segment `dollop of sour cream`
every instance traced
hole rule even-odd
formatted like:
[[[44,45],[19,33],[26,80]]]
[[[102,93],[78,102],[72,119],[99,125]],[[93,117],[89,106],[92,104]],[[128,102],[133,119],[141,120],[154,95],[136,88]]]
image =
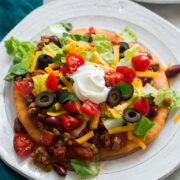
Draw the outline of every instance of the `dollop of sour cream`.
[[[104,72],[102,69],[94,67],[93,65],[83,65],[78,68],[77,71],[72,77],[74,80],[73,89],[77,97],[82,101],[88,100],[87,99],[96,104],[98,104],[106,101],[106,100],[109,90],[110,89],[105,86],[104,73]]]

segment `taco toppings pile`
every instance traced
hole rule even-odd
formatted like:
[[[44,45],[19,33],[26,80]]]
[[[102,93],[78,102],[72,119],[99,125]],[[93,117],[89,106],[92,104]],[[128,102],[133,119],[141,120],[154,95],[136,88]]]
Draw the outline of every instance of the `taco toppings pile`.
[[[79,177],[96,175],[100,172],[97,164],[98,160],[106,157],[126,153],[138,147],[146,150],[146,144],[153,140],[159,133],[165,122],[169,109],[180,107],[180,97],[176,90],[170,90],[168,86],[167,76],[170,77],[177,75],[180,71],[180,65],[173,65],[169,64],[166,70],[163,69],[157,57],[150,52],[137,42],[137,36],[127,28],[117,34],[93,28],[72,30],[72,25],[69,23],[62,23],[48,26],[50,35],[42,35],[40,42],[20,42],[12,37],[5,42],[7,53],[14,56],[13,63],[9,70],[9,74],[4,79],[8,81],[14,80],[13,96],[17,115],[14,126],[15,135],[13,143],[15,152],[20,156],[30,154],[33,159],[34,164],[48,172],[52,167],[60,176],[65,176],[68,170],[74,170]],[[176,121],[180,118],[177,115]]]

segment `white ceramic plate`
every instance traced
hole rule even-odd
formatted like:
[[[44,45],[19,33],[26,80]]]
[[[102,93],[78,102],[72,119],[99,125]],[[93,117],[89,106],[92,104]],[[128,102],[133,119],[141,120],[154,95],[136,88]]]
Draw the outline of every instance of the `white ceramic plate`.
[[[0,76],[3,77],[7,74],[8,69],[11,64],[11,59],[6,53],[4,46],[4,41],[12,36],[20,40],[38,40],[41,34],[44,34],[47,30],[46,28],[48,24],[56,23],[62,21],[71,22],[75,28],[88,27],[92,25],[97,28],[113,31],[119,30],[127,26],[135,32],[138,36],[140,41],[148,48],[159,57],[163,65],[166,65],[171,58],[173,64],[177,64],[180,59],[179,47],[180,41],[180,32],[173,26],[158,16],[146,9],[130,1],[122,0],[93,0],[89,1],[79,0],[67,0],[65,1],[56,1],[43,6],[35,10],[29,15],[10,32],[0,44],[0,55],[1,59],[0,64]],[[146,151],[139,150],[125,157],[109,161],[100,162],[101,171],[98,177],[93,178],[100,180],[117,179],[119,178],[129,180],[139,180],[144,179],[149,180],[163,178],[177,168],[180,162],[179,154],[180,150],[180,145],[179,141],[180,137],[179,122],[176,126],[173,122],[175,111],[169,114],[166,124],[159,136],[149,145]],[[21,159],[15,155],[12,145],[13,135],[14,134],[12,129],[14,118],[16,117],[12,99],[12,84],[4,82],[1,77],[0,84],[0,112],[1,116],[0,127],[0,155],[4,162],[5,162],[15,170],[29,178],[36,179],[47,179],[52,180],[57,178],[62,179],[53,172],[45,173],[40,170],[35,168],[30,161],[30,158]],[[65,179],[76,179],[75,173],[69,172]],[[180,87],[178,84],[178,79],[173,83],[173,87],[177,89]]]
[[[180,0],[134,0],[134,1],[148,3],[162,4],[175,4],[180,3]]]

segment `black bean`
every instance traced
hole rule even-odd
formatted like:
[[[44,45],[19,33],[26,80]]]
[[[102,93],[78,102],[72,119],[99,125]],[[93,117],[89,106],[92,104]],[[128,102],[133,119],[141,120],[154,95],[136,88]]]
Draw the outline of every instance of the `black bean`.
[[[33,102],[35,101],[35,96],[31,94],[31,95],[26,98],[26,103],[28,106]]]
[[[16,117],[14,123],[14,129],[15,133],[24,133],[25,130],[18,118],[19,117]]]
[[[19,82],[23,80],[23,76],[17,75],[14,77],[14,81],[18,81]]]
[[[167,69],[166,71],[166,75],[167,77],[171,77],[175,76],[180,73],[180,64],[176,65],[174,65]]]
[[[66,176],[67,172],[67,171],[64,166],[59,163],[55,162],[51,164],[53,165],[52,166],[55,171],[61,176]]]
[[[151,82],[152,80],[152,78],[143,77],[145,78],[141,78],[143,86],[147,85],[146,84]]]
[[[57,37],[55,36],[50,36],[50,42],[52,42],[56,44],[57,46],[61,47],[61,45]]]
[[[158,107],[154,105],[150,105],[148,115],[148,117],[153,117],[157,116],[158,112]]]

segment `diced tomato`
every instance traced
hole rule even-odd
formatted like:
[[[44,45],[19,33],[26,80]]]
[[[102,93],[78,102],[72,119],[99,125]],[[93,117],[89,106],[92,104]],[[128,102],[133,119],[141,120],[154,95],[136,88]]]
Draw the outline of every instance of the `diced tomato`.
[[[149,108],[149,104],[147,99],[145,98],[141,98],[137,100],[136,100],[133,104],[134,109],[138,112],[145,116],[149,115],[148,114]]]
[[[56,137],[57,136],[53,133],[49,131],[45,130],[43,130],[41,135],[40,140],[41,143],[46,146],[50,146],[54,144]]]
[[[54,72],[53,72],[50,74],[49,75],[46,80],[46,87],[51,90],[53,91],[57,91],[58,89],[58,81]]]
[[[67,72],[71,74],[72,74],[78,70],[76,69],[85,63],[84,59],[80,56],[80,55],[72,53],[67,53],[66,57],[67,65]]]
[[[87,101],[83,101],[85,102],[81,105],[80,110],[84,113],[88,115],[93,115],[91,116],[98,114],[101,110],[100,111],[100,106],[95,104],[88,100],[85,100]]]
[[[149,60],[148,56],[144,55],[138,55],[132,58],[132,62],[133,66],[136,71],[146,71],[150,66],[150,58]]]
[[[64,75],[62,76],[66,76],[67,70],[67,66],[65,65],[60,65],[60,72]]]
[[[105,82],[107,87],[112,87],[120,82],[120,81],[124,81],[124,75],[122,73],[114,72],[109,75],[105,74]]]
[[[119,66],[116,68],[116,72],[122,73],[124,76],[124,81],[128,83],[131,83],[134,79],[136,77],[136,73],[135,72],[132,68],[125,66]]]
[[[56,158],[62,162],[66,161],[65,160],[66,151],[66,147],[65,146],[61,146],[59,147],[55,149],[54,149],[53,153],[55,158]]]
[[[124,147],[125,146],[127,141],[127,137],[125,133],[116,133],[112,135],[111,134],[110,138],[112,145],[113,146],[114,145],[118,147],[115,148],[119,148],[119,149]],[[117,141],[119,141],[120,142],[119,147],[117,146]]]
[[[78,113],[79,112],[76,105],[74,101],[70,100],[65,104],[62,106],[67,110],[72,113]]]
[[[24,134],[19,133],[15,134],[13,142],[14,149],[16,153],[20,156],[23,156],[28,154],[33,151],[35,144],[31,138],[25,134]]]
[[[73,148],[76,153],[81,157],[84,159],[85,159],[92,162],[94,161],[94,155],[92,151],[89,147],[84,147],[81,145],[75,142],[73,144]]]
[[[89,29],[89,35],[96,34],[95,29],[92,25]]]
[[[16,88],[19,92],[19,93],[23,95],[27,95],[31,94],[34,87],[32,82],[24,81],[19,81],[21,82],[15,81],[14,83]]]
[[[62,115],[62,123],[64,128],[68,131],[72,131],[80,127],[82,123],[82,120],[73,116],[67,114],[63,114],[65,115]]]

